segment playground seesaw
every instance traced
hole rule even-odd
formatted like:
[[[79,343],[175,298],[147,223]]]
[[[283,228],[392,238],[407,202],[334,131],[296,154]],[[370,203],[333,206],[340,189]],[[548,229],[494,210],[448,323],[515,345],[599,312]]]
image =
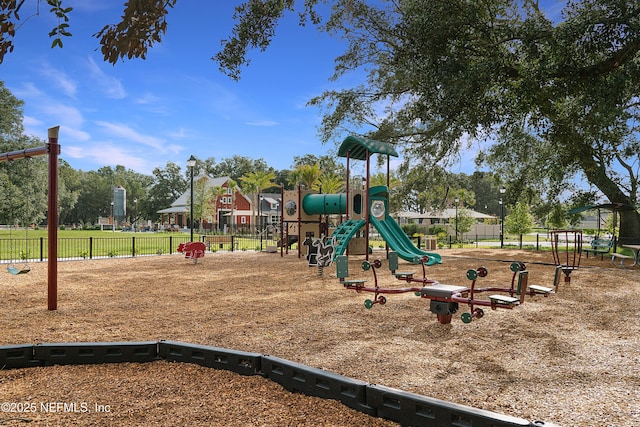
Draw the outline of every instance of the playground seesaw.
[[[458,312],[460,304],[466,304],[470,310],[461,315],[461,319],[465,324],[485,316],[482,307],[489,307],[493,310],[502,309],[511,309],[524,303],[525,295],[533,296],[538,295],[548,296],[556,291],[552,288],[528,284],[528,272],[524,263],[518,262],[511,263],[510,268],[512,275],[510,287],[476,287],[478,279],[489,275],[486,266],[468,270],[465,277],[472,282],[469,286],[446,285],[427,278],[425,273],[423,261],[423,278],[416,278],[412,272],[398,272],[391,255],[390,260],[390,268],[394,276],[399,280],[419,283],[423,285],[398,288],[390,287],[381,287],[378,282],[377,269],[381,268],[382,264],[380,260],[362,262],[362,271],[372,271],[374,286],[366,286],[367,279],[348,279],[348,259],[344,256],[340,256],[335,259],[337,277],[345,288],[359,292],[368,292],[374,294],[373,299],[366,299],[364,305],[368,310],[376,304],[384,305],[387,301],[385,295],[390,294],[413,293],[417,296],[430,300],[430,311],[436,315],[439,323],[444,324],[451,323],[453,315]],[[492,293],[486,298],[480,298],[479,294]],[[558,278],[556,274],[556,285]]]

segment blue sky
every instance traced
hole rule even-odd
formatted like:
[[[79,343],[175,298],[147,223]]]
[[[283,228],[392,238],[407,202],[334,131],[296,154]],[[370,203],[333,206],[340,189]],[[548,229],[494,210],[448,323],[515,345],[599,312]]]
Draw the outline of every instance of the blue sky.
[[[154,167],[164,167],[169,160],[183,166],[191,154],[203,159],[213,157],[218,161],[236,155],[263,159],[275,169],[290,169],[294,157],[308,154],[323,155],[336,146],[321,144],[317,136],[320,114],[316,108],[304,106],[308,100],[326,90],[352,85],[359,76],[350,76],[337,82],[330,82],[334,58],[344,51],[341,40],[320,33],[311,26],[300,28],[294,14],[280,24],[271,46],[264,52],[251,52],[251,65],[243,70],[241,80],[237,83],[219,72],[217,64],[210,59],[220,48],[220,41],[231,34],[233,7],[240,1],[179,1],[169,14],[167,32],[162,42],[149,51],[146,60],[136,59],[119,62],[114,66],[103,61],[97,39],[91,36],[105,25],[118,22],[125,0],[65,0],[64,4],[74,8],[70,15],[72,37],[63,39],[64,49],[52,49],[48,33],[56,24],[55,17],[48,12],[49,7],[42,1],[40,14],[29,18],[16,33],[14,52],[7,55],[0,67],[0,78],[14,95],[24,101],[24,125],[27,133],[46,140],[47,128],[59,125],[63,159],[76,169],[95,170],[103,166],[121,165],[141,173],[150,174]],[[462,154],[461,162],[452,172],[473,172],[473,150]],[[36,0],[31,0],[24,5],[20,15],[23,19],[36,12]]]
[[[66,4],[74,8],[70,15],[72,37],[63,39],[64,49],[52,49],[48,32],[57,24],[44,1],[39,15],[31,18],[16,32],[14,52],[7,55],[0,69],[0,78],[14,95],[25,102],[24,111],[26,133],[46,140],[47,128],[60,124],[61,157],[78,170],[95,170],[103,166],[123,165],[138,172],[150,174],[154,167],[164,167],[169,160],[184,166],[191,153],[202,159],[213,157],[218,161],[236,155],[265,159],[269,165],[277,169],[290,168],[294,157],[308,154],[325,155],[334,145],[322,145],[317,137],[317,126],[320,121],[319,110],[304,105],[310,98],[333,86],[329,79],[333,70],[333,59],[343,50],[339,40],[330,38],[311,27],[300,28],[294,15],[279,27],[271,47],[265,53],[251,52],[252,64],[244,70],[240,81],[236,82],[219,72],[217,64],[210,59],[220,48],[220,41],[231,34],[233,6],[239,2],[222,1],[208,2],[178,1],[168,16],[168,28],[163,42],[150,49],[146,60],[137,59],[120,62],[114,66],[103,61],[95,34],[106,24],[116,23],[122,11],[123,1],[67,0]],[[35,12],[35,1],[26,2],[21,13],[23,19]]]

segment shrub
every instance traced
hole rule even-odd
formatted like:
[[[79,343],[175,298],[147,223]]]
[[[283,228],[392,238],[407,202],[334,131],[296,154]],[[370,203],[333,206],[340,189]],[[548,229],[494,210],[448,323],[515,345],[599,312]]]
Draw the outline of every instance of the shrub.
[[[417,224],[413,223],[408,223],[410,224],[403,224],[401,227],[406,234],[410,237],[414,235],[414,234],[418,234],[422,232],[422,228]]]
[[[444,226],[438,225],[434,225],[430,227],[429,226],[428,232],[430,235],[434,235],[439,236],[442,234],[447,235],[447,230]]]

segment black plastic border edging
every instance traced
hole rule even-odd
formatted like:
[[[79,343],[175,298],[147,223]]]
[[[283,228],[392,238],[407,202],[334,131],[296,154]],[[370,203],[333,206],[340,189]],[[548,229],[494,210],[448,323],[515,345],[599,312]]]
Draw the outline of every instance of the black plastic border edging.
[[[91,364],[137,362],[141,363],[154,361],[158,360],[158,343],[149,341],[147,342],[112,342],[64,343],[36,344],[33,348],[34,358],[43,362],[43,366],[78,364]]]
[[[302,393],[306,395],[337,400],[350,407],[371,416],[379,416],[375,408],[367,405],[367,388],[369,383],[336,374],[329,371],[311,367],[275,357],[264,355],[262,359],[263,372],[271,380],[278,383],[289,391]]]
[[[261,371],[261,366],[262,356],[257,353],[251,353],[208,346],[191,344],[180,342],[163,340],[158,342],[158,353],[159,357],[168,361],[173,361],[190,363],[194,363],[202,366],[225,370],[229,370],[244,376],[259,375]]]
[[[542,421],[530,422],[526,420],[423,396],[342,376],[334,373],[272,356],[208,346],[165,340],[138,342],[106,342],[31,344],[0,346],[0,370],[59,365],[115,363],[135,362],[139,363],[163,360],[196,364],[207,367],[232,371],[242,375],[261,375],[281,385],[287,390],[317,397],[337,400],[347,406],[371,416],[383,418],[397,422],[403,426],[428,427],[559,427]]]
[[[517,426],[526,427],[532,425],[526,420],[449,402],[383,386],[371,384],[367,389],[367,404],[378,409],[378,417],[396,421],[405,426],[433,426],[513,427]]]
[[[33,345],[29,344],[23,344],[25,345],[5,346],[0,346],[0,369],[14,369],[41,366],[42,364],[40,360],[34,359]]]

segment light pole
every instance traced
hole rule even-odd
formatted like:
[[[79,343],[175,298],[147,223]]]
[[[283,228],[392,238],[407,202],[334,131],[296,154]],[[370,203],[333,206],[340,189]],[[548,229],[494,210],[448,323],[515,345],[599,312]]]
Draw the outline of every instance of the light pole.
[[[113,233],[115,230],[115,226],[114,209],[114,203],[115,202],[111,201],[110,206],[110,215],[111,219],[112,231]]]
[[[133,203],[134,201],[134,210],[133,225],[133,229],[134,233],[136,232],[137,208],[137,198],[134,198]]]
[[[455,204],[455,230],[456,244],[458,241],[458,208],[459,198],[457,197],[456,196],[454,200]]]
[[[501,186],[499,191],[501,196],[499,200],[499,202],[501,210],[501,223],[500,236],[500,240],[501,244],[500,247],[503,248],[504,244],[504,203],[502,197],[505,193],[507,189],[503,186]]]
[[[191,155],[187,162],[187,166],[190,170],[190,241],[193,242],[194,232],[194,177],[193,175],[196,162],[195,156]]]

